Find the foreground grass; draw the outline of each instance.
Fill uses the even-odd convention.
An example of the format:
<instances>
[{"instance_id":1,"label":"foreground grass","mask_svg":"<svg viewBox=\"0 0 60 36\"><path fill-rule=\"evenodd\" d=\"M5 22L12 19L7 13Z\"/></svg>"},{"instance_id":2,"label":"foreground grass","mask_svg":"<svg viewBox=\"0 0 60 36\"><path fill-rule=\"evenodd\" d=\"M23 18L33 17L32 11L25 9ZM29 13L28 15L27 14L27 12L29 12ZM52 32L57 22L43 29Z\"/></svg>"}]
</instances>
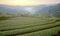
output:
<instances>
[{"instance_id":1,"label":"foreground grass","mask_svg":"<svg viewBox=\"0 0 60 36\"><path fill-rule=\"evenodd\" d=\"M44 36L45 35L45 36L51 36L52 34L54 34L59 31L60 29L59 29L60 27L59 26L60 26L60 19L57 18L41 18L41 17L16 17L16 18L12 18L4 21L0 21L0 34L1 36L33 36L34 35L34 36L37 36L38 35L38 36ZM36 34L35 32L37 32ZM46 33L46 32L48 32ZM47 34L48 33L48 35ZM52 29L53 28L53 29ZM38 31L39 31L39 32ZM51 31L51 32L50 32ZM41 33L40 32L41 32ZM22 35L23 34L23 35Z\"/></svg>"},{"instance_id":2,"label":"foreground grass","mask_svg":"<svg viewBox=\"0 0 60 36\"><path fill-rule=\"evenodd\" d=\"M22 29L18 29L14 30L6 31L1 32L2 35L11 35L22 34L28 33L41 30L47 29L59 26L60 24L50 24L48 25L38 26L26 28Z\"/></svg>"},{"instance_id":3,"label":"foreground grass","mask_svg":"<svg viewBox=\"0 0 60 36\"><path fill-rule=\"evenodd\" d=\"M53 27L55 28L45 29L47 30L38 31L30 33L19 35L15 35L18 36L51 36L58 33L59 30L60 32L60 27Z\"/></svg>"}]
</instances>

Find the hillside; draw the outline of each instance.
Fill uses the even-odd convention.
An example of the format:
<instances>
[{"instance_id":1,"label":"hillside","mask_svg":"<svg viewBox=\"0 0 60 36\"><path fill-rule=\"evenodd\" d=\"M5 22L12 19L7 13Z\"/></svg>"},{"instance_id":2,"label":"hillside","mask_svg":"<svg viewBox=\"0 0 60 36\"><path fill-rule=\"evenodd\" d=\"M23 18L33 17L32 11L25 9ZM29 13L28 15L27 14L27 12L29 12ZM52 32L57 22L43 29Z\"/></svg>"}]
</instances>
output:
<instances>
[{"instance_id":1,"label":"hillside","mask_svg":"<svg viewBox=\"0 0 60 36\"><path fill-rule=\"evenodd\" d=\"M54 35L58 33L59 30L60 32L60 19L54 18L49 18L35 17L15 17L17 18L13 18L1 21L0 19L0 36L38 36L36 35L41 36L50 36Z\"/></svg>"},{"instance_id":2,"label":"hillside","mask_svg":"<svg viewBox=\"0 0 60 36\"><path fill-rule=\"evenodd\" d=\"M29 14L38 16L47 17L60 17L60 13L59 15L60 11L60 4L46 4L33 6L12 6L0 4L0 13L3 13L7 14L5 13L14 14Z\"/></svg>"}]
</instances>

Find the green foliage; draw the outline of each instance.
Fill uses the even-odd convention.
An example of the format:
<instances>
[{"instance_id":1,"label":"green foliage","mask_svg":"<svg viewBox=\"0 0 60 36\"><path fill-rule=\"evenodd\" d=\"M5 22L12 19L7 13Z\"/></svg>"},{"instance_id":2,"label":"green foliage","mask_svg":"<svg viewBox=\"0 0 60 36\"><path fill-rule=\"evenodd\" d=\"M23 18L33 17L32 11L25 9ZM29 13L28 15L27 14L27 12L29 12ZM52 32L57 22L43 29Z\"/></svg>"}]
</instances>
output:
<instances>
[{"instance_id":1,"label":"green foliage","mask_svg":"<svg viewBox=\"0 0 60 36\"><path fill-rule=\"evenodd\" d=\"M55 11L53 14L54 17L60 18L60 11Z\"/></svg>"},{"instance_id":2,"label":"green foliage","mask_svg":"<svg viewBox=\"0 0 60 36\"><path fill-rule=\"evenodd\" d=\"M60 19L58 18L44 18L38 17L40 18L36 17L15 17L17 18L12 18L4 21L0 21L0 36L51 36L52 34L56 34L60 29L59 30L60 26Z\"/></svg>"},{"instance_id":3,"label":"green foliage","mask_svg":"<svg viewBox=\"0 0 60 36\"><path fill-rule=\"evenodd\" d=\"M3 14L1 13L0 13L1 16Z\"/></svg>"}]
</instances>

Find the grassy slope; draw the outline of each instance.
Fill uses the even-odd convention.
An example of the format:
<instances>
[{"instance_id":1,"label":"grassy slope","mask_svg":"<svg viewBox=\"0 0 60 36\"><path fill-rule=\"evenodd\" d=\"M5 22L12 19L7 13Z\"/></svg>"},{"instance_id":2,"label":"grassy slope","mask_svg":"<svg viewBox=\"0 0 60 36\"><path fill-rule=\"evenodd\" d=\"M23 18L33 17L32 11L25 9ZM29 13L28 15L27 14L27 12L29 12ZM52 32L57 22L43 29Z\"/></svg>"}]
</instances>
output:
<instances>
[{"instance_id":1,"label":"grassy slope","mask_svg":"<svg viewBox=\"0 0 60 36\"><path fill-rule=\"evenodd\" d=\"M56 27L52 28L44 30L34 32L25 34L19 35L16 36L50 36L58 33L56 32L59 31L60 31L60 27Z\"/></svg>"},{"instance_id":2,"label":"grassy slope","mask_svg":"<svg viewBox=\"0 0 60 36\"><path fill-rule=\"evenodd\" d=\"M38 17L18 17L18 18L13 18L9 20L0 21L0 34L1 36L10 35L12 36L12 35L17 35L17 36L37 36L37 35L40 36L40 34L41 34L41 36L44 36L45 35L47 36L52 34L55 33L60 30L60 29L59 29L60 27L57 26L60 25L60 23L59 22L56 23L57 22L53 23L55 21L48 18L38 18ZM24 35L22 35L23 33ZM35 31L37 31L35 32ZM46 33L46 32L48 32ZM48 33L48 35L47 34ZM35 34L37 34L35 35ZM43 34L45 34L43 35ZM56 27L55 27L56 26ZM39 32L38 32L39 31ZM29 32L30 32L30 33ZM41 32L41 33L40 33ZM49 33L50 32L50 33Z\"/></svg>"}]
</instances>

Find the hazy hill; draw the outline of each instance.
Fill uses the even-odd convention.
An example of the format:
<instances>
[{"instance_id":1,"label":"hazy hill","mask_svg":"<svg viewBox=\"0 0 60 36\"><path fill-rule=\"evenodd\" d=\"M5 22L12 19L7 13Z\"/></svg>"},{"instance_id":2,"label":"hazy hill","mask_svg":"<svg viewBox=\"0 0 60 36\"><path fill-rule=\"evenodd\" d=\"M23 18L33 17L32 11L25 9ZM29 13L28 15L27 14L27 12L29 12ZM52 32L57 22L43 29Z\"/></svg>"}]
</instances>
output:
<instances>
[{"instance_id":1,"label":"hazy hill","mask_svg":"<svg viewBox=\"0 0 60 36\"><path fill-rule=\"evenodd\" d=\"M0 5L0 12L3 13L16 14L32 14L33 15L34 14L38 16L49 17L60 17L60 4L46 4L33 6L12 6L1 4Z\"/></svg>"}]
</instances>

